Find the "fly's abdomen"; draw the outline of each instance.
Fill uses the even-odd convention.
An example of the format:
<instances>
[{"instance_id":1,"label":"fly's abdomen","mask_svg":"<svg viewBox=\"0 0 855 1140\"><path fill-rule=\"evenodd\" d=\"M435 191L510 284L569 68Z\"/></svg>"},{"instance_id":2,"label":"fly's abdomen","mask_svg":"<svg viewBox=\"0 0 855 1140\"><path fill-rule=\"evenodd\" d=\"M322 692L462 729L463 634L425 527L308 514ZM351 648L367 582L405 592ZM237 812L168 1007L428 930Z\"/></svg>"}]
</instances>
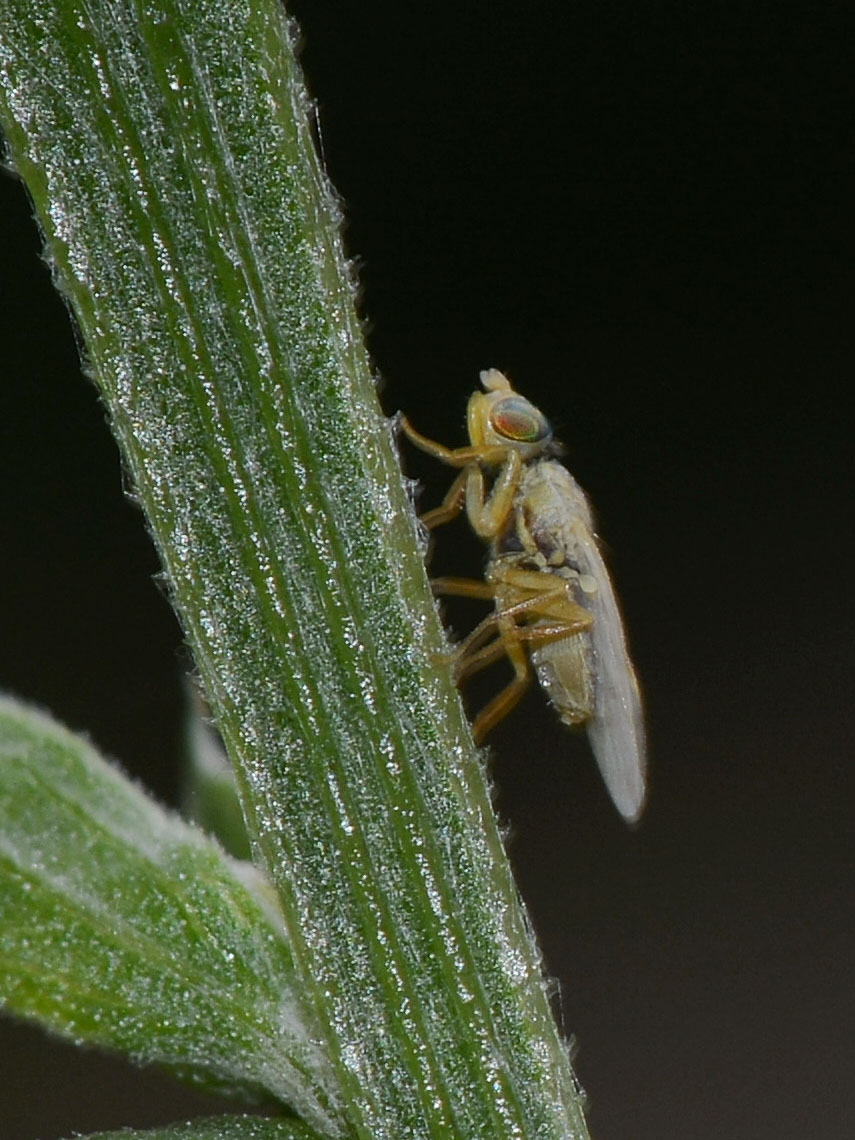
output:
<instances>
[{"instance_id":1,"label":"fly's abdomen","mask_svg":"<svg viewBox=\"0 0 855 1140\"><path fill-rule=\"evenodd\" d=\"M564 723L573 726L583 724L589 720L594 712L594 693L590 663L590 636L585 633L577 633L542 645L532 651L531 660L540 683Z\"/></svg>"}]
</instances>

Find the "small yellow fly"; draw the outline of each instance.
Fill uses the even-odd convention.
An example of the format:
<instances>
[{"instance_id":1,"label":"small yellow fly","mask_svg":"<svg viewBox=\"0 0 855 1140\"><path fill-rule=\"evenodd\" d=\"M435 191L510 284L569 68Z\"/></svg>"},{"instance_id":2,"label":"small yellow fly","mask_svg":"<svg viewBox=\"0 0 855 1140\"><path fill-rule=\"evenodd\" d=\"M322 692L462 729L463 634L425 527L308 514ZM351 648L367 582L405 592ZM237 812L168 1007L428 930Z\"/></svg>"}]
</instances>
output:
<instances>
[{"instance_id":1,"label":"small yellow fly","mask_svg":"<svg viewBox=\"0 0 855 1140\"><path fill-rule=\"evenodd\" d=\"M535 406L515 391L505 375L493 368L479 374L485 391L472 393L466 412L470 445L451 449L420 435L403 416L400 427L415 446L460 471L440 506L421 517L429 530L450 521L464 509L476 534L490 544L485 581L444 577L433 581L434 592L493 601L495 609L455 649L455 671L458 682L506 655L514 670L514 679L478 714L472 726L477 743L514 707L530 682L533 669L564 723L572 726L584 724L604 781L618 810L630 822L640 817L645 797L645 744L640 696L613 588L594 535L592 515L584 494L569 472L553 458L559 451L548 421Z\"/></svg>"}]
</instances>

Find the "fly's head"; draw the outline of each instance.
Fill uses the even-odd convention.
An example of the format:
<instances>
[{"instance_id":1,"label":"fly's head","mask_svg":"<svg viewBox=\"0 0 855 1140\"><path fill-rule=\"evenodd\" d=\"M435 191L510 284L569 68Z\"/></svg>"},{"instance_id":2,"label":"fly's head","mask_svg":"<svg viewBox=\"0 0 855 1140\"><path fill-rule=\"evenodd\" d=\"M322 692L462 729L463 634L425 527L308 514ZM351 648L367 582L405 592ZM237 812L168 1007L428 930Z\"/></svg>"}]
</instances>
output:
<instances>
[{"instance_id":1,"label":"fly's head","mask_svg":"<svg viewBox=\"0 0 855 1140\"><path fill-rule=\"evenodd\" d=\"M468 405L467 422L471 445L475 447L501 447L518 453L524 463L550 453L553 446L552 429L550 423L535 406L513 389L507 376L495 369L480 372L480 379L486 391L473 393Z\"/></svg>"}]
</instances>

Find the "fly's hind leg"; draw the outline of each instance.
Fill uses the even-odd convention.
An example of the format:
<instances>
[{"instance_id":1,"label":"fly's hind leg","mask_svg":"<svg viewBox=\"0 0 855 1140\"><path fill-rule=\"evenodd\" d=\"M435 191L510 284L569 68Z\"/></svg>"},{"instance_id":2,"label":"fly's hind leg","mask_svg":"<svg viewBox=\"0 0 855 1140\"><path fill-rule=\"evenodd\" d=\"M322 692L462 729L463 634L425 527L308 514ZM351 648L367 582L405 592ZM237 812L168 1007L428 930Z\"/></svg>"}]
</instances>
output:
<instances>
[{"instance_id":1,"label":"fly's hind leg","mask_svg":"<svg viewBox=\"0 0 855 1140\"><path fill-rule=\"evenodd\" d=\"M542 572L512 567L493 572L492 581L483 583L462 579L437 579L433 584L435 592L495 600L496 611L489 615L457 646L458 662L457 676L459 680L489 665L505 652L510 656L510 646L519 643L532 648L589 630L594 621L591 613L568 595L568 581ZM492 631L497 635L495 641L487 645L482 644ZM518 596L519 600L506 604L510 592Z\"/></svg>"},{"instance_id":2,"label":"fly's hind leg","mask_svg":"<svg viewBox=\"0 0 855 1140\"><path fill-rule=\"evenodd\" d=\"M489 575L496 596L515 597L519 599L501 607L498 613L529 621L540 621L545 624L526 627L533 635L528 639L537 641L537 629L543 630L544 640L552 640L551 625L558 627L568 635L589 630L594 621L592 613L572 597L570 591L571 579L541 570L532 570L516 565L494 564Z\"/></svg>"},{"instance_id":3,"label":"fly's hind leg","mask_svg":"<svg viewBox=\"0 0 855 1140\"><path fill-rule=\"evenodd\" d=\"M452 659L455 664L455 677L458 683L505 656L513 668L515 678L475 716L472 736L479 745L487 735L517 704L531 681L532 671L528 655L529 649L587 631L594 621L591 613L569 596L567 579L539 571L532 571L516 566L494 566L491 581L483 582L467 579L441 578L432 583L434 592L496 601L497 609L480 623L455 649ZM507 605L509 595L518 599Z\"/></svg>"},{"instance_id":4,"label":"fly's hind leg","mask_svg":"<svg viewBox=\"0 0 855 1140\"><path fill-rule=\"evenodd\" d=\"M507 656L514 670L514 679L491 700L477 715L472 725L473 740L479 746L497 723L510 713L522 697L531 682L532 672L527 653L520 643L514 640L504 641L500 635L497 641Z\"/></svg>"}]
</instances>

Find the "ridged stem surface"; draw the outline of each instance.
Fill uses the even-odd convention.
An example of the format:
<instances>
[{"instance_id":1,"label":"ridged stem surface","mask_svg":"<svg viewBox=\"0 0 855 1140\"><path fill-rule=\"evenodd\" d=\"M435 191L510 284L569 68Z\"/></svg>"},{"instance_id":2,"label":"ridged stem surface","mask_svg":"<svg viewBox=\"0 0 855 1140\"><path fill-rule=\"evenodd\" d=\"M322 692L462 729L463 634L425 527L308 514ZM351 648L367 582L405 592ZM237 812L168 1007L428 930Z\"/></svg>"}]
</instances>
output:
<instances>
[{"instance_id":1,"label":"ridged stem surface","mask_svg":"<svg viewBox=\"0 0 855 1140\"><path fill-rule=\"evenodd\" d=\"M349 272L340 250L336 204L314 156L311 116L282 8L264 0L0 0L0 112L14 162L33 196L59 286L69 300L130 476L165 566L173 597L238 778L254 850L277 886L302 993L340 1081L339 1128L367 1140L586 1136L577 1090L549 1008L537 953L517 898L492 812L484 775L448 675L430 659L443 643L421 561L413 514L360 339Z\"/></svg>"}]
</instances>

